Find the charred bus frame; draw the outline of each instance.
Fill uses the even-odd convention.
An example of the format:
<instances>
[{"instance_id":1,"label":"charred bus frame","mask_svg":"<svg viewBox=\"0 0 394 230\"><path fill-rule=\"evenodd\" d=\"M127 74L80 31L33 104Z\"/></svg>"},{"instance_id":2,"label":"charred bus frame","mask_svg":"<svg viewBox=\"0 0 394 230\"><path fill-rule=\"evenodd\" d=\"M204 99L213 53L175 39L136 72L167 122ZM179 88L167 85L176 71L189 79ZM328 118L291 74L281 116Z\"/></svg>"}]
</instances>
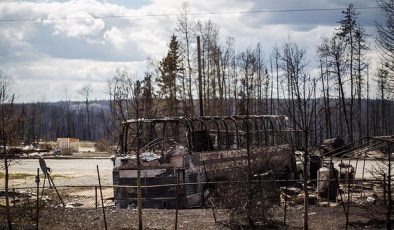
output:
<instances>
[{"instance_id":1,"label":"charred bus frame","mask_svg":"<svg viewBox=\"0 0 394 230\"><path fill-rule=\"evenodd\" d=\"M252 157L258 168L258 172L273 171L277 177L288 176L295 177L296 167L292 142L294 130L289 129L286 125L287 117L278 115L240 115L238 116L170 117L147 119L129 120L123 123L123 129L119 151L114 160L113 179L114 185L123 185L136 186L137 165L135 153L139 151L141 158L141 175L143 206L153 208L175 208L176 191L174 186L167 186L176 184L177 176L180 176L181 185L181 207L198 207L202 205L204 200L205 182L215 180L225 180L236 167L239 171L239 165L245 165L246 153L246 140L252 147ZM114 192L116 207L125 208L136 205L137 193L136 189L132 187L115 187ZM137 145L138 137L141 145Z\"/></svg>"}]
</instances>

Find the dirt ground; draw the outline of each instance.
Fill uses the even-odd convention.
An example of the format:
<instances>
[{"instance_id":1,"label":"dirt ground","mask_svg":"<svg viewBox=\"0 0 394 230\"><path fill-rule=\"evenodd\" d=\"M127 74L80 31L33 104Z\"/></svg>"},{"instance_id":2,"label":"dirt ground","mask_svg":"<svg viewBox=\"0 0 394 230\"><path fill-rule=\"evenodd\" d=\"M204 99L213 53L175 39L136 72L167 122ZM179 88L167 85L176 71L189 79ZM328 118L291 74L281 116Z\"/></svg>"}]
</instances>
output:
<instances>
[{"instance_id":1,"label":"dirt ground","mask_svg":"<svg viewBox=\"0 0 394 230\"><path fill-rule=\"evenodd\" d=\"M309 207L309 228L318 230L335 229L346 229L346 215L345 217L343 206L339 205L335 207L323 207L314 205ZM384 211L382 207L374 206L363 206L365 207L351 205L349 209L349 229L386 229ZM292 207L288 213L287 229L302 229L303 223L303 206L298 206L296 207Z\"/></svg>"},{"instance_id":2,"label":"dirt ground","mask_svg":"<svg viewBox=\"0 0 394 230\"><path fill-rule=\"evenodd\" d=\"M73 208L69 209L55 208L46 208L41 211L39 225L39 229L58 230L85 229L104 229L104 221L102 209L89 209ZM215 212L218 223L215 223L211 209L188 209L186 210L179 210L178 223L178 229L230 229L228 224L229 216L227 210L216 210ZM345 229L346 220L342 205L334 207L330 207L310 206L309 213L309 225L310 229ZM383 208L376 206L362 207L350 206L350 224L349 229L385 229L384 215ZM144 209L143 212L143 221L144 229L174 229L175 217L175 210ZM108 229L137 229L138 225L137 210L123 210L111 208L106 208L106 217ZM287 223L285 227L283 224L283 208L274 217L274 223L270 228L265 227L262 229L302 229L303 223L302 216L303 210L302 206L288 207L287 216ZM23 224L15 225L17 229L35 229L34 220L27 224ZM2 218L0 229L5 226L4 218ZM232 229L240 229L242 228L236 227ZM19 222L16 218L14 222Z\"/></svg>"},{"instance_id":3,"label":"dirt ground","mask_svg":"<svg viewBox=\"0 0 394 230\"><path fill-rule=\"evenodd\" d=\"M104 221L102 209L61 209L48 209L41 211L39 223L39 229L48 230L63 230L86 229L104 229ZM191 209L187 210L179 210L178 221L178 229L229 229L219 224L215 224L214 221L211 210L207 209ZM106 217L108 229L120 230L125 229L138 229L138 218L136 210L124 210L110 208L112 209L106 209ZM174 229L175 217L175 210L145 209L147 210L143 210L143 223L144 229ZM23 226L19 225L17 229L35 229L35 225L27 225ZM223 211L218 211L217 214L224 217Z\"/></svg>"}]
</instances>

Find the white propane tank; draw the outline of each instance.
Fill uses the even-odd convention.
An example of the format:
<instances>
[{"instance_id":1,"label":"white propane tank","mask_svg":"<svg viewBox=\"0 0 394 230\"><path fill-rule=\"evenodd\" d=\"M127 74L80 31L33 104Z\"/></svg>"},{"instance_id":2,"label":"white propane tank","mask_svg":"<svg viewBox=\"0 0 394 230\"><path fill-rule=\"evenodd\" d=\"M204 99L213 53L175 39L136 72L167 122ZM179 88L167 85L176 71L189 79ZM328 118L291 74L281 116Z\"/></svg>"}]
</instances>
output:
<instances>
[{"instance_id":1,"label":"white propane tank","mask_svg":"<svg viewBox=\"0 0 394 230\"><path fill-rule=\"evenodd\" d=\"M321 193L327 192L327 190L329 186L330 174L330 170L328 167L324 166L317 171L317 192L319 195L319 197Z\"/></svg>"},{"instance_id":2,"label":"white propane tank","mask_svg":"<svg viewBox=\"0 0 394 230\"><path fill-rule=\"evenodd\" d=\"M338 170L335 169L332 165L330 166L325 165L317 171L317 180L318 178L317 185L317 193L319 197L323 198L327 198L330 200L335 200L337 195L338 185L336 179L336 175L338 175Z\"/></svg>"}]
</instances>

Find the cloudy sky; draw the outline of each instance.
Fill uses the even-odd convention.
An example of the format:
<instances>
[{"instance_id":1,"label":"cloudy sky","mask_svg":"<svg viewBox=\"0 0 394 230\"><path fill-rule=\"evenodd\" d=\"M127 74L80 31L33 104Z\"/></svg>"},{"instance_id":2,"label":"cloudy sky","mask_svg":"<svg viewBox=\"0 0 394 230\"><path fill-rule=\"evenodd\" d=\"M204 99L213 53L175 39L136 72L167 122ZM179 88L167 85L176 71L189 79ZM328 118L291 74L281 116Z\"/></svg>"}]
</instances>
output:
<instances>
[{"instance_id":1,"label":"cloudy sky","mask_svg":"<svg viewBox=\"0 0 394 230\"><path fill-rule=\"evenodd\" d=\"M184 1L170 0L106 0L40 1L11 1L3 0L0 4L0 70L13 80L13 88L19 102L50 101L64 100L66 96L74 101L82 98L75 92L87 84L93 88L93 98L106 99L106 82L113 76L117 69L124 69L142 76L145 69L147 57L159 59L166 53L169 39L176 26L177 14ZM220 38L223 42L228 35L235 38L237 50L253 47L258 42L262 43L266 54L270 53L274 45L292 40L308 50L308 56L311 60L316 57L314 51L322 37L332 34L341 16L341 10L305 11L287 11L303 9L332 9L345 8L352 2L356 8L376 7L376 2L372 0L356 0L352 1L334 0L201 0L197 1L189 1L190 12L195 20L206 20L210 19L220 26ZM360 9L359 21L371 36L371 58L375 59L373 39L375 33L374 22L382 20L378 9Z\"/></svg>"}]
</instances>

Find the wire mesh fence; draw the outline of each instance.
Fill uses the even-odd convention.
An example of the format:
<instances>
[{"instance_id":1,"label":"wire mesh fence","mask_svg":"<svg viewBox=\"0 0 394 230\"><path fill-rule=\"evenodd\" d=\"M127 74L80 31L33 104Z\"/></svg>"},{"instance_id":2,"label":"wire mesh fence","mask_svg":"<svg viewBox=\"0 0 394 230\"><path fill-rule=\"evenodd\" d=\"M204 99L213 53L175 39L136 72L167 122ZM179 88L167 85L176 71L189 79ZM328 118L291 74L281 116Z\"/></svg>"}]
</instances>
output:
<instances>
[{"instance_id":1,"label":"wire mesh fence","mask_svg":"<svg viewBox=\"0 0 394 230\"><path fill-rule=\"evenodd\" d=\"M135 199L130 199L130 204L127 209L120 210L115 207L116 200L115 189L122 188L128 191L136 189L136 186L110 186L106 185L72 186L44 186L37 187L19 187L11 188L8 195L10 199L10 209L13 225L21 229L35 229L38 223L39 229L47 229L104 228L102 204L107 215L106 221L111 229L130 228L136 228L137 218ZM183 220L179 217L180 225L185 229L190 229L190 225L184 223L202 218L201 225L208 224L218 228L227 227L235 223L239 224L244 222L243 217L250 215L255 222L266 224L264 220L280 225L298 225L302 217L302 207L305 196L300 180L274 180L257 179L248 181L247 180L206 182L202 183L207 189L203 194L204 202L199 210L180 209L179 215L185 215ZM381 180L373 179L354 179L350 180L337 178L332 180L308 180L309 204L315 216L326 215L326 218L335 219L338 215L358 219L361 217L351 216L362 212L365 221L384 219L388 196L385 185ZM172 229L179 223L175 223L175 210L144 209L143 218L145 227L160 226L160 229ZM334 197L317 191L317 183L336 184ZM175 189L179 186L184 186L188 183L178 184L169 184L142 186L140 187L147 191L160 187ZM1 199L0 207L2 227L6 226L5 210L5 200ZM334 208L335 212L328 212L324 209ZM173 198L177 200L182 198L182 194ZM57 221L52 223L51 218ZM192 216L186 216L192 212Z\"/></svg>"}]
</instances>

